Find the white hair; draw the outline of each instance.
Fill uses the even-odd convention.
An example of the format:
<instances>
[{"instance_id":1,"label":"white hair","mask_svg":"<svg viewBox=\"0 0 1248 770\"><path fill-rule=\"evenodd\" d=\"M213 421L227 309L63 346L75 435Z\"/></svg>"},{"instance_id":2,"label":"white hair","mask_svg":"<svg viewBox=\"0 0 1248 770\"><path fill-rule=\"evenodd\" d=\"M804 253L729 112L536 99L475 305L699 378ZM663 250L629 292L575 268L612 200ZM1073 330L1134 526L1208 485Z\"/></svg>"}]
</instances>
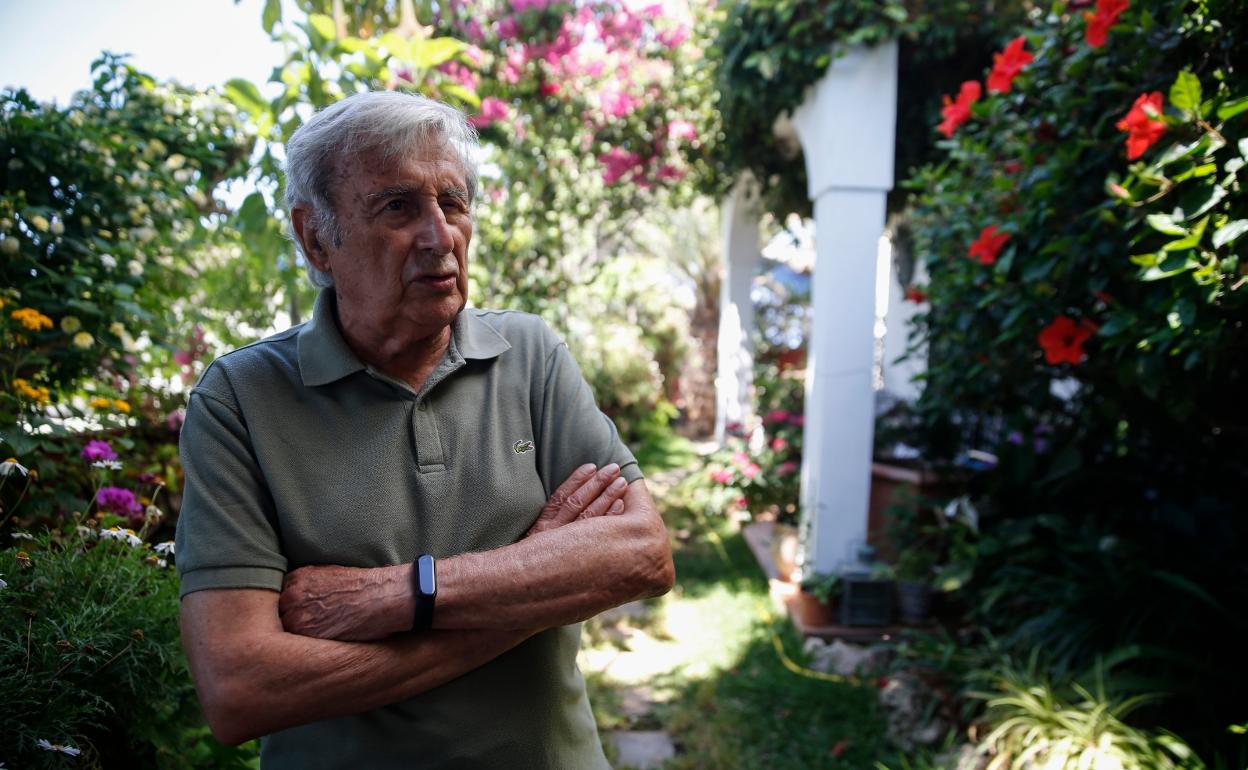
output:
<instances>
[{"instance_id":1,"label":"white hair","mask_svg":"<svg viewBox=\"0 0 1248 770\"><path fill-rule=\"evenodd\" d=\"M475 154L478 143L477 134L462 112L444 103L419 95L395 91L375 91L352 95L318 112L297 129L286 145L286 174L285 203L288 215L296 206L311 206L312 214L309 224L323 237L327 237L336 247L342 244L342 233L335 214L332 180L340 162L344 159L378 152L385 163L421 150L432 140L452 149L461 163L467 187L469 203L475 198L478 182ZM318 287L333 286L332 275L314 268L292 227L292 237L305 262L311 282Z\"/></svg>"}]
</instances>

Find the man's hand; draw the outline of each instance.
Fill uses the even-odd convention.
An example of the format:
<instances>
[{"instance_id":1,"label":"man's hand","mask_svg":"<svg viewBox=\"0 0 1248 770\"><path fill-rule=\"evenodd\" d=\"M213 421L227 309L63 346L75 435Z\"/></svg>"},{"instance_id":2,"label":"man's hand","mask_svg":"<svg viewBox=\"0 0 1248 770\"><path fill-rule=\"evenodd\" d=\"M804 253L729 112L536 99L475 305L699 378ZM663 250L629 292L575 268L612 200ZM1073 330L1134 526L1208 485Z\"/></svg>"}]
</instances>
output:
<instances>
[{"instance_id":1,"label":"man's hand","mask_svg":"<svg viewBox=\"0 0 1248 770\"><path fill-rule=\"evenodd\" d=\"M298 568L286 574L278 606L282 627L287 632L305 636L346 641L376 640L411 629L415 614L411 564L375 568L361 568L332 565L315 565ZM621 513L624 509L623 498L629 487L616 463L599 469L591 463L581 466L553 493L525 537L555 529L573 521Z\"/></svg>"},{"instance_id":2,"label":"man's hand","mask_svg":"<svg viewBox=\"0 0 1248 770\"><path fill-rule=\"evenodd\" d=\"M581 466L553 493L525 537L530 537L538 533L554 529L576 520L621 513L624 508L623 498L628 488L627 481L620 477L620 467L614 462L599 470L592 463Z\"/></svg>"}]
</instances>

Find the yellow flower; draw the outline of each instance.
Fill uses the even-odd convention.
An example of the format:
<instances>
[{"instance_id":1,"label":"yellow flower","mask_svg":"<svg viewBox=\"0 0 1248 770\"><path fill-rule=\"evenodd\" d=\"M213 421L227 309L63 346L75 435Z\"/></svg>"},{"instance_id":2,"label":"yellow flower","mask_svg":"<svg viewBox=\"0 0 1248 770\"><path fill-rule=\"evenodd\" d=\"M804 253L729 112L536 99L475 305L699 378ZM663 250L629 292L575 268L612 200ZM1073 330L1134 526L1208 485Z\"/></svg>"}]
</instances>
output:
<instances>
[{"instance_id":1,"label":"yellow flower","mask_svg":"<svg viewBox=\"0 0 1248 770\"><path fill-rule=\"evenodd\" d=\"M72 341L75 346L81 349L86 349L91 347L94 343L94 338L88 332L82 331L75 334Z\"/></svg>"},{"instance_id":2,"label":"yellow flower","mask_svg":"<svg viewBox=\"0 0 1248 770\"><path fill-rule=\"evenodd\" d=\"M34 228L42 232L46 232L49 227L49 221L44 217L40 215L35 215L29 218L29 222Z\"/></svg>"},{"instance_id":3,"label":"yellow flower","mask_svg":"<svg viewBox=\"0 0 1248 770\"><path fill-rule=\"evenodd\" d=\"M119 338L123 337L126 332L124 325L120 322L113 322L109 327L110 333Z\"/></svg>"},{"instance_id":4,"label":"yellow flower","mask_svg":"<svg viewBox=\"0 0 1248 770\"><path fill-rule=\"evenodd\" d=\"M61 319L60 326L62 331L67 334L73 334L81 329L81 322L76 316L66 316Z\"/></svg>"},{"instance_id":5,"label":"yellow flower","mask_svg":"<svg viewBox=\"0 0 1248 770\"><path fill-rule=\"evenodd\" d=\"M89 401L90 406L95 409L110 409L112 406L112 402L110 399L102 397L94 397Z\"/></svg>"},{"instance_id":6,"label":"yellow flower","mask_svg":"<svg viewBox=\"0 0 1248 770\"><path fill-rule=\"evenodd\" d=\"M39 331L43 329L51 329L53 325L52 320L47 316L32 308L20 308L10 313L10 317L20 322L29 331Z\"/></svg>"},{"instance_id":7,"label":"yellow flower","mask_svg":"<svg viewBox=\"0 0 1248 770\"><path fill-rule=\"evenodd\" d=\"M120 400L114 400L112 403L115 409L119 411L127 414L131 411L131 407L126 401Z\"/></svg>"},{"instance_id":8,"label":"yellow flower","mask_svg":"<svg viewBox=\"0 0 1248 770\"><path fill-rule=\"evenodd\" d=\"M17 393L34 402L38 405L42 405L50 402L50 392L48 388L44 386L31 386L27 380L22 378L15 378L12 382L12 386Z\"/></svg>"}]
</instances>

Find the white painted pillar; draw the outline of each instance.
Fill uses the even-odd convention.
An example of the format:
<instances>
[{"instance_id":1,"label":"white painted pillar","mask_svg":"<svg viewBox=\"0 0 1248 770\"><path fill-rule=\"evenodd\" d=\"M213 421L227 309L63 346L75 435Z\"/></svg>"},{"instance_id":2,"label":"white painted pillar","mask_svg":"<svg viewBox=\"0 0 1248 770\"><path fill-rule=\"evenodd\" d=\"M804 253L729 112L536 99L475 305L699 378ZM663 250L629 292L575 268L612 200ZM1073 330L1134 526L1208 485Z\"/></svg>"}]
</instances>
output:
<instances>
[{"instance_id":1,"label":"white painted pillar","mask_svg":"<svg viewBox=\"0 0 1248 770\"><path fill-rule=\"evenodd\" d=\"M753 361L751 337L754 327L754 314L751 296L753 279L761 253L759 238L759 218L754 184L751 178L743 177L735 186L721 207L722 249L721 311L717 349L718 363L716 381L717 404L715 430L716 441L723 444L726 426L731 423L746 424L752 415L751 393L753 373Z\"/></svg>"},{"instance_id":2,"label":"white painted pillar","mask_svg":"<svg viewBox=\"0 0 1248 770\"><path fill-rule=\"evenodd\" d=\"M805 529L804 558L808 570L832 572L853 561L855 547L866 540L874 418L874 397L871 381L874 347L876 269L879 240L885 226L886 196L892 186L896 108L897 47L892 43L869 49L855 48L834 59L827 74L813 87L792 120L802 144L814 206L816 253L812 291L812 323L807 376L802 478L802 504Z\"/></svg>"}]
</instances>

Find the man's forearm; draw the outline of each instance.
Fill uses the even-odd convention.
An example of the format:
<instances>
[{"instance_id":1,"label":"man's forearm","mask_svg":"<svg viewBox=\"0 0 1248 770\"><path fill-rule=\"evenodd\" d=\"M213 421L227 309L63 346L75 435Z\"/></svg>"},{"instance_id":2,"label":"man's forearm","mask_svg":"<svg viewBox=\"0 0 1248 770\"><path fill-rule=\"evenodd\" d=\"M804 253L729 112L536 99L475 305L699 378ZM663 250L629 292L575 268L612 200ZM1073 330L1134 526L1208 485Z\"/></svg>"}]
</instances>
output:
<instances>
[{"instance_id":1,"label":"man's forearm","mask_svg":"<svg viewBox=\"0 0 1248 770\"><path fill-rule=\"evenodd\" d=\"M642 480L629 485L623 499L623 512L576 520L532 535L513 544L489 551L455 556L438 561L438 594L434 616L435 629L483 629L546 628L577 622L634 599L661 594L670 589L674 576L666 529ZM302 568L288 574L279 610L284 627L293 633L329 639L380 639L412 628L415 600L412 588L412 564L374 568L357 568L328 565Z\"/></svg>"},{"instance_id":2,"label":"man's forearm","mask_svg":"<svg viewBox=\"0 0 1248 770\"><path fill-rule=\"evenodd\" d=\"M578 521L493 551L466 554L442 561L439 566L439 592L433 626L440 629L500 629L524 627L545 628L580 621L625 602L666 592L674 579L670 548L665 527L643 482L635 482L628 488L624 513Z\"/></svg>"},{"instance_id":3,"label":"man's forearm","mask_svg":"<svg viewBox=\"0 0 1248 770\"><path fill-rule=\"evenodd\" d=\"M219 740L231 744L306 723L377 708L415 696L475 669L525 640L532 631L439 631L401 635L374 642L344 642L285 633L276 614L276 593L260 590L197 591L183 599L183 640L208 722ZM210 619L229 618L228 626Z\"/></svg>"}]
</instances>

